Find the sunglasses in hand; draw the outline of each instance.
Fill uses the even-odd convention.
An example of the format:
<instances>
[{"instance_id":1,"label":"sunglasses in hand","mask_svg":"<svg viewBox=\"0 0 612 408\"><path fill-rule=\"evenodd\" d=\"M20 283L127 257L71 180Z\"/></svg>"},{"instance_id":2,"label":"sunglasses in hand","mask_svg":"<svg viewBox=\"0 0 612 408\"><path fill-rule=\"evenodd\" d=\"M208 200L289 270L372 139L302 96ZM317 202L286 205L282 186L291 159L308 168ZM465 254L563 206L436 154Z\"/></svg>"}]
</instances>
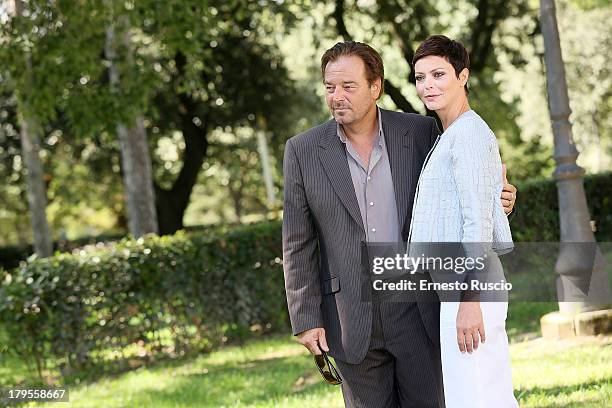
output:
<instances>
[{"instance_id":1,"label":"sunglasses in hand","mask_svg":"<svg viewBox=\"0 0 612 408\"><path fill-rule=\"evenodd\" d=\"M342 380L335 366L331 362L326 352L321 350L323 354L319 355L314 355L314 359L318 369L325 381L330 384L334 385L338 385L342 383Z\"/></svg>"}]
</instances>

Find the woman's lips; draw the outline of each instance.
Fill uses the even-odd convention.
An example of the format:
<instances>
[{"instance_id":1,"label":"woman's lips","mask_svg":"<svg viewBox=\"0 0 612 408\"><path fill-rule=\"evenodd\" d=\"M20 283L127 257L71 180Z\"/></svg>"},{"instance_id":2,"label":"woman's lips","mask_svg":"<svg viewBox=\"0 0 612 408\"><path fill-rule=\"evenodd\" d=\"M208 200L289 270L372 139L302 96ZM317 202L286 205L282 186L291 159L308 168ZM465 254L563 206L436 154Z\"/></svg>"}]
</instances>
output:
<instances>
[{"instance_id":1,"label":"woman's lips","mask_svg":"<svg viewBox=\"0 0 612 408\"><path fill-rule=\"evenodd\" d=\"M439 94L435 95L429 95L425 96L425 99L429 101L433 100L439 96L441 95Z\"/></svg>"}]
</instances>

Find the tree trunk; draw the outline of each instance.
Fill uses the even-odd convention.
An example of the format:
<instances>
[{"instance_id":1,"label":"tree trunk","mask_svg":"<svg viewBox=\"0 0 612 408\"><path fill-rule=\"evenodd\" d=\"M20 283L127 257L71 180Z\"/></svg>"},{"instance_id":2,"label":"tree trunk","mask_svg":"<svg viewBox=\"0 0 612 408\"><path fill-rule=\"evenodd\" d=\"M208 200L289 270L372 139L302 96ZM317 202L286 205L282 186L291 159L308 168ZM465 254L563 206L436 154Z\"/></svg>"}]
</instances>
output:
<instances>
[{"instance_id":1,"label":"tree trunk","mask_svg":"<svg viewBox=\"0 0 612 408\"><path fill-rule=\"evenodd\" d=\"M129 129L123 124L117 125L117 132L120 143L124 183L127 199L128 223L129 230L132 235L139 237L147 233L158 233L158 224L155 205L155 195L153 187L151 159L148 144L146 131L143 124L143 120L140 116L135 119L135 125Z\"/></svg>"},{"instance_id":2,"label":"tree trunk","mask_svg":"<svg viewBox=\"0 0 612 408\"><path fill-rule=\"evenodd\" d=\"M43 168L39 153L40 149L40 139L39 135L40 129L36 121L28 110L23 108L23 104L27 104L27 101L21 101L22 105L20 109L20 134L22 155L26 170L26 174L27 194L34 240L34 247L35 253L41 257L49 257L52 253L52 241L50 229L46 216L47 199L45 186L43 178ZM23 11L23 5L21 0L15 0L14 7L15 16L21 16ZM26 69L31 70L31 61L28 54L26 57Z\"/></svg>"},{"instance_id":3,"label":"tree trunk","mask_svg":"<svg viewBox=\"0 0 612 408\"><path fill-rule=\"evenodd\" d=\"M153 181L151 160L147 138L142 116L138 115L129 127L122 123L117 123L117 134L120 144L122 167L124 186L127 203L127 215L129 231L133 236L139 237L147 233L158 233L158 224L155 203L155 195ZM116 90L120 85L119 72L116 65L117 49L114 26L107 28L105 54L110 63L109 68L110 86ZM121 44L127 51L126 59L131 62L131 53L129 29L126 17L121 15L118 19L123 31Z\"/></svg>"},{"instance_id":4,"label":"tree trunk","mask_svg":"<svg viewBox=\"0 0 612 408\"><path fill-rule=\"evenodd\" d=\"M236 218L236 222L240 223L243 210L242 204L243 194L243 189L244 185L243 185L242 180L238 188L232 188L232 182L228 183L228 188L229 192L234 208Z\"/></svg>"},{"instance_id":5,"label":"tree trunk","mask_svg":"<svg viewBox=\"0 0 612 408\"><path fill-rule=\"evenodd\" d=\"M274 192L274 187L269 156L268 144L266 132L267 127L264 117L259 117L257 125L255 129L258 145L258 154L259 154L262 166L262 175L266 189L268 210L273 209L276 205L276 200Z\"/></svg>"},{"instance_id":6,"label":"tree trunk","mask_svg":"<svg viewBox=\"0 0 612 408\"><path fill-rule=\"evenodd\" d=\"M206 125L198 126L191 120L195 115L193 102L185 95L180 95L181 105L181 112L180 126L185 143L185 148L183 154L183 165L180 172L171 189L167 191L156 185L156 206L159 217L159 231L161 235L171 234L183 228L183 217L190 200L190 196L205 158L208 146ZM204 118L202 122L206 124L208 119Z\"/></svg>"},{"instance_id":7,"label":"tree trunk","mask_svg":"<svg viewBox=\"0 0 612 408\"><path fill-rule=\"evenodd\" d=\"M45 186L43 178L43 172L42 163L39 155L40 143L37 126L32 118L25 117L20 122L21 131L20 132L22 154L26 170L26 174L27 194L34 240L34 249L36 254L41 257L49 257L52 253L52 241L50 229L46 216L47 199Z\"/></svg>"}]
</instances>

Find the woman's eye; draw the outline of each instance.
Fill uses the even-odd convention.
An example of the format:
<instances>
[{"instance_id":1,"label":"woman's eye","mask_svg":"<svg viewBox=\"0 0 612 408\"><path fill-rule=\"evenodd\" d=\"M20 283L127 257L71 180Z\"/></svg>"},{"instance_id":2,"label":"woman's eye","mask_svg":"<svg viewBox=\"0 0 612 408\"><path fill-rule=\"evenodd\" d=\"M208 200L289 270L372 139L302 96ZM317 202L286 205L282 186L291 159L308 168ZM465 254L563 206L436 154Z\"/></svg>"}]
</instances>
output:
<instances>
[{"instance_id":1,"label":"woman's eye","mask_svg":"<svg viewBox=\"0 0 612 408\"><path fill-rule=\"evenodd\" d=\"M444 75L444 73L442 72L437 72L433 75L436 77L440 77Z\"/></svg>"},{"instance_id":2,"label":"woman's eye","mask_svg":"<svg viewBox=\"0 0 612 408\"><path fill-rule=\"evenodd\" d=\"M424 79L423 76L417 76L415 77L416 81L422 81Z\"/></svg>"}]
</instances>

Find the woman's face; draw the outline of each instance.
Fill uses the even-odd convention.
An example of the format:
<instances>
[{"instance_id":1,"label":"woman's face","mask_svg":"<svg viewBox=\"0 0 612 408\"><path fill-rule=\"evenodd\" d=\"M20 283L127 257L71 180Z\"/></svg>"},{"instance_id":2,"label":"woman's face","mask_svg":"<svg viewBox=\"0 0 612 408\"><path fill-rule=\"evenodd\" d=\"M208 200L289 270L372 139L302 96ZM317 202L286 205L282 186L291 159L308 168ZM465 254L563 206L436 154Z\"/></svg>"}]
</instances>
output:
<instances>
[{"instance_id":1,"label":"woman's face","mask_svg":"<svg viewBox=\"0 0 612 408\"><path fill-rule=\"evenodd\" d=\"M419 96L429 110L438 111L444 110L458 103L462 103L466 97L464 87L470 71L463 69L458 78L453 67L444 57L436 56L428 56L418 60L415 65L416 90Z\"/></svg>"}]
</instances>

